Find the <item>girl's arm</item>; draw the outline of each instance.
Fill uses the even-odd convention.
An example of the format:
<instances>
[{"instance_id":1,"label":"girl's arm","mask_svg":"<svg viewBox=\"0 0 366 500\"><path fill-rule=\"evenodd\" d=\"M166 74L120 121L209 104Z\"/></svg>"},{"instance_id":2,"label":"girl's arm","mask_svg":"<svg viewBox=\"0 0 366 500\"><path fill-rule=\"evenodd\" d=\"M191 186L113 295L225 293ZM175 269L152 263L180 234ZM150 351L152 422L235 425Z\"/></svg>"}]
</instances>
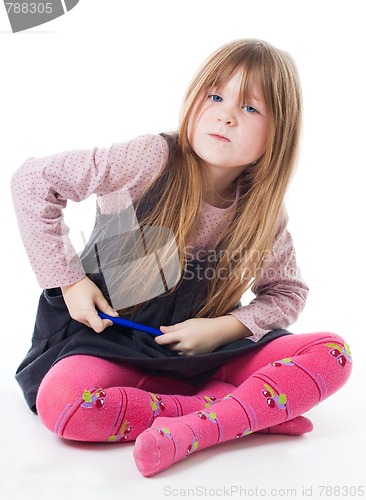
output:
<instances>
[{"instance_id":1,"label":"girl's arm","mask_svg":"<svg viewBox=\"0 0 366 500\"><path fill-rule=\"evenodd\" d=\"M142 136L125 144L114 144L109 148L65 152L46 157L28 159L12 177L12 194L22 240L41 288L52 288L70 285L79 281L85 276L84 271L68 236L68 229L64 224L63 212L68 200L81 201L93 194L104 195L124 188L129 190L132 196L138 196L146 185L157 175L167 158L168 148L165 140L160 136Z\"/></svg>"},{"instance_id":2,"label":"girl's arm","mask_svg":"<svg viewBox=\"0 0 366 500\"><path fill-rule=\"evenodd\" d=\"M124 189L128 189L134 202L146 186L158 173L167 160L168 148L165 140L160 136L144 136L124 144L115 144L110 148L74 151L61 153L47 157L27 160L12 178L12 193L21 236L30 261L41 288L61 287L64 299L71 317L99 332L112 324L110 320L102 320L97 314L96 308L112 316L117 314L109 305L97 286L85 276L85 272L68 236L68 229L64 224L63 212L68 200L81 201L93 194L104 195Z\"/></svg>"}]
</instances>

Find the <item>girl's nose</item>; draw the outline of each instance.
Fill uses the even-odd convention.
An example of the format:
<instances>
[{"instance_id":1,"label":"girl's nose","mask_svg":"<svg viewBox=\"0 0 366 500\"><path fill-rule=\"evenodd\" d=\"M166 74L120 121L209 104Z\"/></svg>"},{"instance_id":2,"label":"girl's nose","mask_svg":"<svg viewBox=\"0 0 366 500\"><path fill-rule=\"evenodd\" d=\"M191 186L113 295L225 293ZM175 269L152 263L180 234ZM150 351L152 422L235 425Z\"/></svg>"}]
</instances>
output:
<instances>
[{"instance_id":1,"label":"girl's nose","mask_svg":"<svg viewBox=\"0 0 366 500\"><path fill-rule=\"evenodd\" d=\"M235 114L228 108L221 108L218 114L218 120L223 123L224 123L229 126L231 126L235 125L236 121Z\"/></svg>"}]
</instances>

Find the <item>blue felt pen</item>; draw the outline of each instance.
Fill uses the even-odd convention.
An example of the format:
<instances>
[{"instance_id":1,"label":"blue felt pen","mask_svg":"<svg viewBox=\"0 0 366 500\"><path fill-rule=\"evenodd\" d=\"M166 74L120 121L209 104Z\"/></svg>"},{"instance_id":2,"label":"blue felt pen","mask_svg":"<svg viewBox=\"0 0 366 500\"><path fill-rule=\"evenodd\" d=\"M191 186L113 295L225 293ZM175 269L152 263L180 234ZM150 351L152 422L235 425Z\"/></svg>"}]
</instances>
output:
<instances>
[{"instance_id":1,"label":"blue felt pen","mask_svg":"<svg viewBox=\"0 0 366 500\"><path fill-rule=\"evenodd\" d=\"M111 320L114 324L129 328L136 330L142 331L152 335L157 336L162 335L162 332L158 329L151 327L129 320L123 318L110 316L102 312L98 312L98 314L102 319L106 319Z\"/></svg>"}]
</instances>

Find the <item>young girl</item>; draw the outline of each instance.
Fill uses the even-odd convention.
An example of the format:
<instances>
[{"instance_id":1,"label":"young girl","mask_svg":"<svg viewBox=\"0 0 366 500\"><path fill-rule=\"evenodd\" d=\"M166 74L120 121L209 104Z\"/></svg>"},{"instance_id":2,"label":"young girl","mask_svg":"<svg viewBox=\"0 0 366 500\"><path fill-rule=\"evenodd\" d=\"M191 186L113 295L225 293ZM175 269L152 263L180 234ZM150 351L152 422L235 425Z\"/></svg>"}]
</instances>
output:
<instances>
[{"instance_id":1,"label":"young girl","mask_svg":"<svg viewBox=\"0 0 366 500\"><path fill-rule=\"evenodd\" d=\"M254 432L302 434L313 429L310 421L301 415L339 389L347 380L351 371L350 349L339 336L331 333L291 334L284 328L295 321L304 306L308 291L298 269L283 202L296 160L300 132L301 104L299 80L291 57L261 40L240 40L225 45L209 58L192 81L185 98L178 133L143 136L124 144L114 144L109 148L66 152L43 158L27 160L13 177L12 186L18 220L26 250L43 291L40 300L31 348L16 374L30 408L38 414L46 427L67 440L118 442L136 440L134 454L137 467L144 476L152 476L190 454L223 441L240 438ZM97 214L95 228L83 254L79 258L69 241L61 212L68 199L79 201L97 193ZM116 325L98 315L98 310L113 317L120 315L159 329L163 334L156 336ZM250 286L257 297L249 305L241 305L240 298Z\"/></svg>"}]
</instances>

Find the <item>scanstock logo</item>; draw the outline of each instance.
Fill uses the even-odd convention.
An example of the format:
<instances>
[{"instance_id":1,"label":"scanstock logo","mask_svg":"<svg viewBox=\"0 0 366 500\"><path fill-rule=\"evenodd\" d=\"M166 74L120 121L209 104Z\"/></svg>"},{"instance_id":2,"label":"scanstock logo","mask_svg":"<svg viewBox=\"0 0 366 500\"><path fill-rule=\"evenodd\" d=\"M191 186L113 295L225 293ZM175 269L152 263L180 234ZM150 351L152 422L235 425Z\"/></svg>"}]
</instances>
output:
<instances>
[{"instance_id":1,"label":"scanstock logo","mask_svg":"<svg viewBox=\"0 0 366 500\"><path fill-rule=\"evenodd\" d=\"M11 2L4 0L4 3L10 23L13 33L26 30L53 20L54 19L63 15L75 7L79 2L79 0L60 0L28 1L24 0L19 2Z\"/></svg>"}]
</instances>

